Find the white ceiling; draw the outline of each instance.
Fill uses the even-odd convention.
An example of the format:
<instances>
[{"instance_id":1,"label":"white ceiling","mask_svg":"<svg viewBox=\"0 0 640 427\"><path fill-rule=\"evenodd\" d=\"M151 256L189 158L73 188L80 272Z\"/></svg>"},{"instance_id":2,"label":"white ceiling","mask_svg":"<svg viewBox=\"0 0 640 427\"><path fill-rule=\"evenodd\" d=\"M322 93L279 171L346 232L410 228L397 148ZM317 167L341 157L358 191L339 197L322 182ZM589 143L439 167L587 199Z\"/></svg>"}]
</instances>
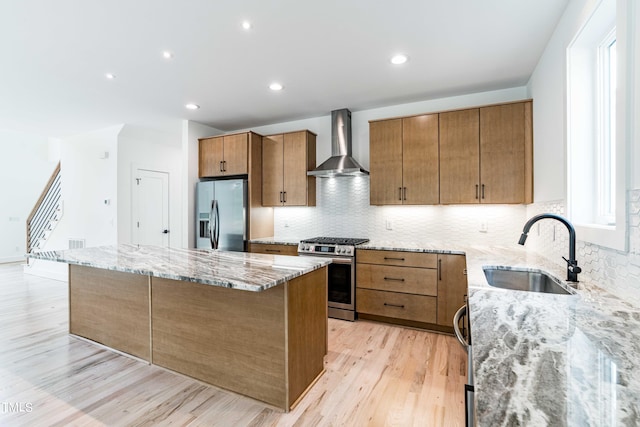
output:
<instances>
[{"instance_id":1,"label":"white ceiling","mask_svg":"<svg viewBox=\"0 0 640 427\"><path fill-rule=\"evenodd\" d=\"M569 0L243 0L1 0L0 13L0 128L57 136L75 134L121 123L139 123L183 119L195 120L225 131L328 114L331 110L346 107L354 111L387 105L525 85ZM411 60L403 66L390 65L389 58L398 51L408 54ZM276 80L286 86L282 92L271 92L267 85ZM243 30L240 23L247 18L254 24L250 31ZM202 108L188 112L183 106L192 101ZM172 60L162 58L163 49L176 54ZM106 80L105 72L118 76L113 80Z\"/></svg>"}]
</instances>

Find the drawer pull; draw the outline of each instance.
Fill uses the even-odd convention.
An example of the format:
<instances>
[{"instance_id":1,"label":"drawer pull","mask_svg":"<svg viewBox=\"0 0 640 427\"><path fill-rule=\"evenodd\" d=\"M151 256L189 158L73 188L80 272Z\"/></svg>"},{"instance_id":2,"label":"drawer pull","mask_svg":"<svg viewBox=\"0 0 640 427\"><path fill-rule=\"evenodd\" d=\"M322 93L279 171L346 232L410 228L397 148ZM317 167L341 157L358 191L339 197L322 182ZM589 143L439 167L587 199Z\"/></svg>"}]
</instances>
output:
<instances>
[{"instance_id":1,"label":"drawer pull","mask_svg":"<svg viewBox=\"0 0 640 427\"><path fill-rule=\"evenodd\" d=\"M279 253L282 252L278 249L265 249L266 252L274 252Z\"/></svg>"},{"instance_id":2,"label":"drawer pull","mask_svg":"<svg viewBox=\"0 0 640 427\"><path fill-rule=\"evenodd\" d=\"M395 307L404 309L405 306L404 305L400 305L387 303L385 301L384 306Z\"/></svg>"},{"instance_id":3,"label":"drawer pull","mask_svg":"<svg viewBox=\"0 0 640 427\"><path fill-rule=\"evenodd\" d=\"M390 260L401 261L405 261L405 258L389 257L384 257L384 260Z\"/></svg>"},{"instance_id":4,"label":"drawer pull","mask_svg":"<svg viewBox=\"0 0 640 427\"><path fill-rule=\"evenodd\" d=\"M389 281L398 281L403 282L406 280L403 278L396 278L388 277L384 277L384 280Z\"/></svg>"}]
</instances>

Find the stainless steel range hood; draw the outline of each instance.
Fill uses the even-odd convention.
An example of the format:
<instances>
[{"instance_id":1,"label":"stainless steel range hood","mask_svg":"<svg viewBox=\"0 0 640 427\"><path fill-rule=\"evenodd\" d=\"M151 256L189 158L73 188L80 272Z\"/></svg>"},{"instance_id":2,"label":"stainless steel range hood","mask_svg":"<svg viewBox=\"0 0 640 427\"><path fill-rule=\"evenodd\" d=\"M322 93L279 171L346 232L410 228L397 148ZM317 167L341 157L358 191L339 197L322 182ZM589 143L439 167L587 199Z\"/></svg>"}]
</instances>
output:
<instances>
[{"instance_id":1,"label":"stainless steel range hood","mask_svg":"<svg viewBox=\"0 0 640 427\"><path fill-rule=\"evenodd\" d=\"M321 164L314 171L308 171L307 175L319 177L350 176L367 175L370 173L360 165L352 156L351 116L351 112L346 109L335 110L331 112L332 133L332 146L331 157Z\"/></svg>"}]
</instances>

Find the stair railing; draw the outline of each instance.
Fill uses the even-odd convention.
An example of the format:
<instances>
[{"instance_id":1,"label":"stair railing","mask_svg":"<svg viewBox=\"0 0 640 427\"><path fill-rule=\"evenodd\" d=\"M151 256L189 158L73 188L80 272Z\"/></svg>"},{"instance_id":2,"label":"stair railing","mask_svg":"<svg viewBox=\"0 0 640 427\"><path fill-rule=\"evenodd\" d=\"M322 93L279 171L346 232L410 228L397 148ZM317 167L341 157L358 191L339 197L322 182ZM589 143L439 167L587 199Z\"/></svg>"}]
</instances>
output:
<instances>
[{"instance_id":1,"label":"stair railing","mask_svg":"<svg viewBox=\"0 0 640 427\"><path fill-rule=\"evenodd\" d=\"M60 217L62 211L61 200L61 175L60 163L59 163L54 171L26 221L26 249L27 253L31 253L35 249L39 248L45 242L48 237L49 232L53 229L53 226Z\"/></svg>"}]
</instances>

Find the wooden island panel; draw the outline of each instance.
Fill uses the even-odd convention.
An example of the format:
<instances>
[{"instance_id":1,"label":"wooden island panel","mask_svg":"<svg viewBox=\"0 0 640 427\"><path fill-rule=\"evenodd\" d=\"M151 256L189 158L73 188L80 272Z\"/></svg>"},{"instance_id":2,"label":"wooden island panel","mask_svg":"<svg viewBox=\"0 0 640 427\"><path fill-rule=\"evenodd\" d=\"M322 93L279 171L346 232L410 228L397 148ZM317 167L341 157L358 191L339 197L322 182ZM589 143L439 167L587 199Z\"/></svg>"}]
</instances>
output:
<instances>
[{"instance_id":1,"label":"wooden island panel","mask_svg":"<svg viewBox=\"0 0 640 427\"><path fill-rule=\"evenodd\" d=\"M153 277L152 288L153 363L235 392L263 401L287 411L324 370L323 361L327 346L326 283L327 268L325 267L261 292L251 292Z\"/></svg>"},{"instance_id":2,"label":"wooden island panel","mask_svg":"<svg viewBox=\"0 0 640 427\"><path fill-rule=\"evenodd\" d=\"M69 268L69 332L148 361L150 360L149 294L149 276L114 271L71 264Z\"/></svg>"},{"instance_id":3,"label":"wooden island panel","mask_svg":"<svg viewBox=\"0 0 640 427\"><path fill-rule=\"evenodd\" d=\"M288 306L288 343L289 407L294 407L296 402L313 383L324 369L324 358L328 353L328 326L327 281L328 269L324 267L288 282L287 302ZM321 300L324 304L317 304Z\"/></svg>"},{"instance_id":4,"label":"wooden island panel","mask_svg":"<svg viewBox=\"0 0 640 427\"><path fill-rule=\"evenodd\" d=\"M152 288L153 363L224 388L258 399L279 407L285 407L286 398L284 386L285 380L285 311L284 286L278 286L262 292L250 292L166 279L154 278Z\"/></svg>"}]
</instances>

